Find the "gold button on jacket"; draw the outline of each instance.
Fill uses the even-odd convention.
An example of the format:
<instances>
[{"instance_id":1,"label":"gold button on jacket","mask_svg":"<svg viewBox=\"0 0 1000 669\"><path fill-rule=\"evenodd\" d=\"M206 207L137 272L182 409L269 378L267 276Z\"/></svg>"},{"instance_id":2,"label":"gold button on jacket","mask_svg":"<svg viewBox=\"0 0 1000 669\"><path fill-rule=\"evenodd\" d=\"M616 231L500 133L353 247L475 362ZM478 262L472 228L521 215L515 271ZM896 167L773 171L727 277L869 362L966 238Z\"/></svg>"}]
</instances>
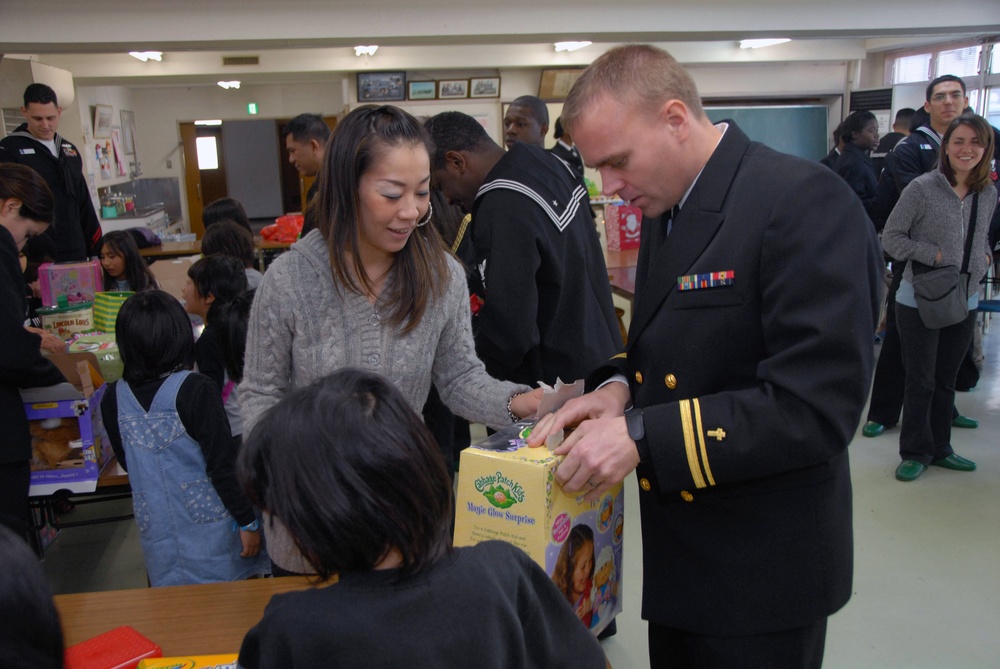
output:
<instances>
[{"instance_id":1,"label":"gold button on jacket","mask_svg":"<svg viewBox=\"0 0 1000 669\"><path fill-rule=\"evenodd\" d=\"M635 379L637 383L642 384L643 380L643 377L641 372L637 371L635 373Z\"/></svg>"},{"instance_id":2,"label":"gold button on jacket","mask_svg":"<svg viewBox=\"0 0 1000 669\"><path fill-rule=\"evenodd\" d=\"M641 478L639 481L640 488L644 491L651 491L651 484L647 478Z\"/></svg>"},{"instance_id":3,"label":"gold button on jacket","mask_svg":"<svg viewBox=\"0 0 1000 669\"><path fill-rule=\"evenodd\" d=\"M694 500L694 496L688 491L685 490L680 492L681 498L686 502L691 502Z\"/></svg>"},{"instance_id":4,"label":"gold button on jacket","mask_svg":"<svg viewBox=\"0 0 1000 669\"><path fill-rule=\"evenodd\" d=\"M677 380L674 374L667 374L665 378L665 384L667 388L672 390L676 388L677 384Z\"/></svg>"}]
</instances>

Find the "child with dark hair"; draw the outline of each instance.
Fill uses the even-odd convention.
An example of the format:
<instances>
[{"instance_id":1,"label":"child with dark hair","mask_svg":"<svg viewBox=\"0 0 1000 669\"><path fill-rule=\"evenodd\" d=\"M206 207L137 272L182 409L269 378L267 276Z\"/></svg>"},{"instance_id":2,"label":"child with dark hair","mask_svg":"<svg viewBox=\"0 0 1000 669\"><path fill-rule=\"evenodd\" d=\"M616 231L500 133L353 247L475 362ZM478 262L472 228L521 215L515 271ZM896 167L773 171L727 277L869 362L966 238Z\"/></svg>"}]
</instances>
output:
<instances>
[{"instance_id":1,"label":"child with dark hair","mask_svg":"<svg viewBox=\"0 0 1000 669\"><path fill-rule=\"evenodd\" d=\"M452 548L450 533L452 502L450 478L434 440L400 391L381 375L346 367L307 386L293 389L264 415L247 439L238 461L240 479L251 498L287 529L301 553L323 580L337 576L337 585L275 596L244 640L239 657L240 667L400 667L418 663L434 667L476 666L482 669L518 667L603 669L608 663L596 639L581 625L545 572L517 547L492 540L472 547Z\"/></svg>"},{"instance_id":2,"label":"child with dark hair","mask_svg":"<svg viewBox=\"0 0 1000 669\"><path fill-rule=\"evenodd\" d=\"M595 558L595 543L592 529L585 525L576 525L570 532L560 551L553 574L552 579L567 601L574 609L578 617L589 629L593 613L592 592Z\"/></svg>"},{"instance_id":3,"label":"child with dark hair","mask_svg":"<svg viewBox=\"0 0 1000 669\"><path fill-rule=\"evenodd\" d=\"M238 384L243 379L244 360L248 323L255 292L254 290L248 290L221 307L213 314L213 328L217 333L217 340L226 373L231 380Z\"/></svg>"},{"instance_id":4,"label":"child with dark hair","mask_svg":"<svg viewBox=\"0 0 1000 669\"><path fill-rule=\"evenodd\" d=\"M115 231L105 234L98 246L100 250L100 259L104 274L104 290L122 292L140 292L146 290L159 288L158 283L141 255L133 236L126 231Z\"/></svg>"},{"instance_id":5,"label":"child with dark hair","mask_svg":"<svg viewBox=\"0 0 1000 669\"><path fill-rule=\"evenodd\" d=\"M219 309L247 290L247 281L242 262L230 256L216 255L201 258L188 269L188 278L182 291L186 312L198 317L206 324L195 345L197 370L211 379L216 385L224 403L233 438L240 438L243 432L243 421L240 413L237 384L226 372L222 354L214 327L214 319Z\"/></svg>"},{"instance_id":6,"label":"child with dark hair","mask_svg":"<svg viewBox=\"0 0 1000 669\"><path fill-rule=\"evenodd\" d=\"M261 550L261 533L253 507L241 491L235 475L236 448L219 394L211 379L191 371L195 359L194 342L189 319L177 300L163 291L147 291L128 298L117 316L116 329L124 369L122 378L109 387L101 403L102 418L119 463L128 471L133 494L134 511L150 585L159 586L237 580L269 572L269 559Z\"/></svg>"},{"instance_id":7,"label":"child with dark hair","mask_svg":"<svg viewBox=\"0 0 1000 669\"><path fill-rule=\"evenodd\" d=\"M206 231L215 224L223 220L229 220L233 221L253 234L253 230L243 205L237 199L225 197L213 201L203 209L202 215L203 225Z\"/></svg>"},{"instance_id":8,"label":"child with dark hair","mask_svg":"<svg viewBox=\"0 0 1000 669\"><path fill-rule=\"evenodd\" d=\"M243 264L249 288L256 289L264 275L253 267L256 257L253 236L247 230L231 220L227 219L218 222L206 229L202 239L201 248L202 254L206 256L217 255L224 255L236 258Z\"/></svg>"},{"instance_id":9,"label":"child with dark hair","mask_svg":"<svg viewBox=\"0 0 1000 669\"><path fill-rule=\"evenodd\" d=\"M61 625L43 569L23 538L0 524L0 562L4 567L0 572L0 657L5 669L62 669L64 651Z\"/></svg>"}]
</instances>

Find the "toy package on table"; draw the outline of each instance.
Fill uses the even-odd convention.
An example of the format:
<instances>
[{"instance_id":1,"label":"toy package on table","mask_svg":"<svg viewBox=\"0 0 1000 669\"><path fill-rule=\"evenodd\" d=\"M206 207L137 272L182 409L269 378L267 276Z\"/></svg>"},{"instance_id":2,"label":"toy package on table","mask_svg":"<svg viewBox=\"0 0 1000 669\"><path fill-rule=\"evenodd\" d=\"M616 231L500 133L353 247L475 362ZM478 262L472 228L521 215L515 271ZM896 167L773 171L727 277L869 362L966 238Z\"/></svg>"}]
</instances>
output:
<instances>
[{"instance_id":1,"label":"toy package on table","mask_svg":"<svg viewBox=\"0 0 1000 669\"><path fill-rule=\"evenodd\" d=\"M136 669L236 669L238 654L227 654L204 655L194 656L182 656L145 659L139 662Z\"/></svg>"},{"instance_id":2,"label":"toy package on table","mask_svg":"<svg viewBox=\"0 0 1000 669\"><path fill-rule=\"evenodd\" d=\"M31 496L50 495L61 490L77 493L94 492L102 468L112 457L111 447L106 439L99 405L107 386L99 373L96 358L91 353L70 353L50 356L66 377L77 382L78 386L66 383L40 388L22 389L21 393L32 436L31 482L29 492Z\"/></svg>"},{"instance_id":3,"label":"toy package on table","mask_svg":"<svg viewBox=\"0 0 1000 669\"><path fill-rule=\"evenodd\" d=\"M547 446L529 448L525 443L533 422L521 421L464 450L461 455L456 503L455 546L466 546L489 540L503 540L521 548L550 575L582 621L595 635L601 632L621 610L622 547L624 515L624 491L621 482L593 502L584 502L583 495L571 496L564 493L554 478L561 457L553 455Z\"/></svg>"},{"instance_id":4,"label":"toy package on table","mask_svg":"<svg viewBox=\"0 0 1000 669\"><path fill-rule=\"evenodd\" d=\"M99 332L74 335L68 346L68 352L89 352L94 354L99 365L99 370L106 383L110 383L119 379L123 372L123 364L117 344L115 335Z\"/></svg>"},{"instance_id":5,"label":"toy package on table","mask_svg":"<svg viewBox=\"0 0 1000 669\"><path fill-rule=\"evenodd\" d=\"M607 248L615 251L639 248L642 218L642 211L638 208L623 204L610 204L605 206L605 221Z\"/></svg>"},{"instance_id":6,"label":"toy package on table","mask_svg":"<svg viewBox=\"0 0 1000 669\"><path fill-rule=\"evenodd\" d=\"M65 296L60 296L60 306L42 307L36 310L41 321L42 328L50 332L64 341L70 339L76 334L93 331L95 329L92 302L81 302L70 305L65 304Z\"/></svg>"},{"instance_id":7,"label":"toy package on table","mask_svg":"<svg viewBox=\"0 0 1000 669\"><path fill-rule=\"evenodd\" d=\"M59 296L64 296L69 306L85 302L93 302L95 294L103 290L103 271L100 263L97 259L83 262L57 263L44 263L38 267L39 285L43 306L55 306L59 304Z\"/></svg>"}]
</instances>

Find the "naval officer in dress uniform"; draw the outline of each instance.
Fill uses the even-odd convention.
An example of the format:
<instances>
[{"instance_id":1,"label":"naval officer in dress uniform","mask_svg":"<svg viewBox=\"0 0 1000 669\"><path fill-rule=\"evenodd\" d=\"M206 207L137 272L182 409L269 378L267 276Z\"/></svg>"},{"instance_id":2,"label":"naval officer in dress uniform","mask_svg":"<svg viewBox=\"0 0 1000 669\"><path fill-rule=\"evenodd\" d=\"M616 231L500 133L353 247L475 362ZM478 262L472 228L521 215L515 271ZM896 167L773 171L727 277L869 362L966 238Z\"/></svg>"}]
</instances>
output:
<instances>
[{"instance_id":1,"label":"naval officer in dress uniform","mask_svg":"<svg viewBox=\"0 0 1000 669\"><path fill-rule=\"evenodd\" d=\"M648 620L651 667L821 667L828 616L846 603L851 593L853 561L851 487L847 447L859 423L871 379L881 263L876 238L858 200L837 176L817 163L783 155L750 140L732 121L714 125L704 114L693 80L668 53L653 47L632 45L612 50L595 61L574 85L561 114L587 164L600 171L605 195L617 194L644 212L636 281L636 304L625 353L589 377L588 389L610 381L541 421L530 438L533 446L564 425L580 423L556 452L566 456L556 475L565 491L596 499L634 469L638 477L643 541L643 617Z\"/></svg>"}]
</instances>

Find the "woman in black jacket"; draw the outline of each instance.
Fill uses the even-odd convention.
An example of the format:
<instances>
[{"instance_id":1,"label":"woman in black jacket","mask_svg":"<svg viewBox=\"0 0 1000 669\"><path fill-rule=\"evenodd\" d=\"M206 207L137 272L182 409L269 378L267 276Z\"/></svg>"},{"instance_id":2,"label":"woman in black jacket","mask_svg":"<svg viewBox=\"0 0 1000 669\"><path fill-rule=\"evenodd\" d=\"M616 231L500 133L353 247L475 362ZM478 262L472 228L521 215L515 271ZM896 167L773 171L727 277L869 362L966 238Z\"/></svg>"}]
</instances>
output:
<instances>
[{"instance_id":1,"label":"woman in black jacket","mask_svg":"<svg viewBox=\"0 0 1000 669\"><path fill-rule=\"evenodd\" d=\"M876 197L877 181L874 165L870 153L879 144L878 121L872 112L863 110L854 112L845 119L842 125L842 134L845 144L844 148L835 166L835 171L843 178L859 197L871 220Z\"/></svg>"},{"instance_id":2,"label":"woman in black jacket","mask_svg":"<svg viewBox=\"0 0 1000 669\"><path fill-rule=\"evenodd\" d=\"M23 328L27 310L26 288L18 255L28 239L44 232L53 218L53 196L45 181L32 169L15 163L2 163L0 167L0 341L4 342L0 349L0 423L7 434L0 442L0 522L22 535L27 531L30 474L31 438L27 419L18 388L58 384L66 380L53 363L41 355L39 336Z\"/></svg>"}]
</instances>

